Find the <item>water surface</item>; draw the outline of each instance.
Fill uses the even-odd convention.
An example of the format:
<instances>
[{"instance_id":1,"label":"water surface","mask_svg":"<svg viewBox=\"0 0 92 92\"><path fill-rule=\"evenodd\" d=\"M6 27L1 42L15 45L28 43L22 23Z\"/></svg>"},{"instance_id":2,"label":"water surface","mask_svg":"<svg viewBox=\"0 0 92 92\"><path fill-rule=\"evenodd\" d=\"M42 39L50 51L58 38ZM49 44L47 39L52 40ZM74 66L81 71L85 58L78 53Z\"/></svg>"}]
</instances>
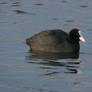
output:
<instances>
[{"instance_id":1,"label":"water surface","mask_svg":"<svg viewBox=\"0 0 92 92\"><path fill-rule=\"evenodd\" d=\"M92 0L0 0L0 92L91 92L92 90L92 71L91 73L92 67ZM79 28L82 32L86 40L86 43L80 43L81 47L80 52L80 57L77 59L50 59L30 58L31 54L32 55L29 51L29 47L25 44L25 39L32 36L33 35L46 29L53 29L57 28L62 29L67 32L69 32L69 30L75 27Z\"/></svg>"}]
</instances>

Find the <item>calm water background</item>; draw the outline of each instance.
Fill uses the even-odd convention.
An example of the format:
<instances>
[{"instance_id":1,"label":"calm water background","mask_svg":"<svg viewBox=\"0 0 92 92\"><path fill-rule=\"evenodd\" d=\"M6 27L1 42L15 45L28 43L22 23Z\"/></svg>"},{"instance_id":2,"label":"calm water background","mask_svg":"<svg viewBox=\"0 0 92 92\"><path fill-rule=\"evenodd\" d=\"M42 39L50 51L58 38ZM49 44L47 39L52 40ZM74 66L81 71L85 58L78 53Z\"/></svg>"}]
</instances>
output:
<instances>
[{"instance_id":1,"label":"calm water background","mask_svg":"<svg viewBox=\"0 0 92 92\"><path fill-rule=\"evenodd\" d=\"M92 0L0 0L0 92L91 92L92 90ZM29 48L26 44L25 41L26 38L30 37L36 33L46 29L52 29L59 28L65 30L66 32L75 27L80 28L86 40L86 43L80 43L81 46L80 55L79 59L65 59L51 60L35 59L29 58L32 54L28 52Z\"/></svg>"}]
</instances>

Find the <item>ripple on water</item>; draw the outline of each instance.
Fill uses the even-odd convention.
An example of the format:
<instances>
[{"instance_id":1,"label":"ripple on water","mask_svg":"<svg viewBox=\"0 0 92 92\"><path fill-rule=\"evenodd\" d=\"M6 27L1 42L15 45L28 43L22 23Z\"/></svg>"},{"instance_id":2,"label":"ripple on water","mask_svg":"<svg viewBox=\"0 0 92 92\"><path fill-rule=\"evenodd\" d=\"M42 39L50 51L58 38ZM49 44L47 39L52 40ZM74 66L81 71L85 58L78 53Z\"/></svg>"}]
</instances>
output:
<instances>
[{"instance_id":1,"label":"ripple on water","mask_svg":"<svg viewBox=\"0 0 92 92\"><path fill-rule=\"evenodd\" d=\"M13 11L17 13L15 14L26 14L33 15L37 15L35 13L31 13L21 10L14 10Z\"/></svg>"},{"instance_id":2,"label":"ripple on water","mask_svg":"<svg viewBox=\"0 0 92 92\"><path fill-rule=\"evenodd\" d=\"M20 2L14 2L14 4L13 2L11 6L14 7L21 6Z\"/></svg>"},{"instance_id":3,"label":"ripple on water","mask_svg":"<svg viewBox=\"0 0 92 92\"><path fill-rule=\"evenodd\" d=\"M89 6L85 5L80 5L81 8L87 8Z\"/></svg>"},{"instance_id":4,"label":"ripple on water","mask_svg":"<svg viewBox=\"0 0 92 92\"><path fill-rule=\"evenodd\" d=\"M62 3L67 3L69 1L65 0L62 0Z\"/></svg>"},{"instance_id":5,"label":"ripple on water","mask_svg":"<svg viewBox=\"0 0 92 92\"><path fill-rule=\"evenodd\" d=\"M40 6L44 6L44 4L42 3L36 3L33 5Z\"/></svg>"},{"instance_id":6,"label":"ripple on water","mask_svg":"<svg viewBox=\"0 0 92 92\"><path fill-rule=\"evenodd\" d=\"M74 21L73 19L68 19L70 20L66 20L66 22L71 23L75 22Z\"/></svg>"},{"instance_id":7,"label":"ripple on water","mask_svg":"<svg viewBox=\"0 0 92 92\"><path fill-rule=\"evenodd\" d=\"M16 12L18 14L27 14L29 13L22 10L14 10L14 12Z\"/></svg>"},{"instance_id":8,"label":"ripple on water","mask_svg":"<svg viewBox=\"0 0 92 92\"><path fill-rule=\"evenodd\" d=\"M8 4L8 2L0 2L0 4L5 5L3 4Z\"/></svg>"},{"instance_id":9,"label":"ripple on water","mask_svg":"<svg viewBox=\"0 0 92 92\"><path fill-rule=\"evenodd\" d=\"M56 18L52 18L52 20L55 20L56 21L60 19Z\"/></svg>"}]
</instances>

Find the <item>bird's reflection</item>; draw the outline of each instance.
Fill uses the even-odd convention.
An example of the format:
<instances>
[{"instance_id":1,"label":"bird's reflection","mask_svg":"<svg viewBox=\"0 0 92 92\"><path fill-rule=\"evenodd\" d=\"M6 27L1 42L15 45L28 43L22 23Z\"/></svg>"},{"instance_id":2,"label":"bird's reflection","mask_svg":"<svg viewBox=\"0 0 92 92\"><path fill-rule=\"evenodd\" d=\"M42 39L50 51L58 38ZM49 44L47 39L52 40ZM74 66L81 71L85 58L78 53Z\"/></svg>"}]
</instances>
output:
<instances>
[{"instance_id":1,"label":"bird's reflection","mask_svg":"<svg viewBox=\"0 0 92 92\"><path fill-rule=\"evenodd\" d=\"M42 59L46 60L51 59L71 59L69 58L74 59L78 59L79 57L79 53L52 53L44 52L46 53L42 52L31 52L29 50L29 53L31 53L30 58L35 59Z\"/></svg>"},{"instance_id":2,"label":"bird's reflection","mask_svg":"<svg viewBox=\"0 0 92 92\"><path fill-rule=\"evenodd\" d=\"M31 52L29 56L27 56L27 59L30 60L28 63L37 64L43 65L44 66L39 68L46 69L51 69L53 67L62 67L66 68L67 71L63 73L73 73L77 74L79 71L79 67L81 66L79 66L81 62L82 61L78 60L78 56L80 55L75 55L70 53L66 54L64 53L60 54L56 54L46 53L45 54L41 53L35 53ZM46 77L46 75L50 75L59 73L61 72L55 71L52 72L44 74Z\"/></svg>"}]
</instances>

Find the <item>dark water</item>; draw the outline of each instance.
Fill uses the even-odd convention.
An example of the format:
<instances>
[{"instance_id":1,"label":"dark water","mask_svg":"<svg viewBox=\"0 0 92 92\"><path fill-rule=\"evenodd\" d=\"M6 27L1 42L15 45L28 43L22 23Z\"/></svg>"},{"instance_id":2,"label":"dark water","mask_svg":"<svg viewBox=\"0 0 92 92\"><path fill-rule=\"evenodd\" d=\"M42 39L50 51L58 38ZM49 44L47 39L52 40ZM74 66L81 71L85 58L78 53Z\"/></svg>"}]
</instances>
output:
<instances>
[{"instance_id":1,"label":"dark water","mask_svg":"<svg viewBox=\"0 0 92 92\"><path fill-rule=\"evenodd\" d=\"M92 0L0 0L0 92L91 92L92 90ZM80 43L81 46L80 55L79 59L46 59L42 59L30 58L31 54L31 53L28 52L29 48L25 43L25 39L41 31L41 30L59 28L65 30L66 32L75 27L80 28L86 40L86 43Z\"/></svg>"}]
</instances>

